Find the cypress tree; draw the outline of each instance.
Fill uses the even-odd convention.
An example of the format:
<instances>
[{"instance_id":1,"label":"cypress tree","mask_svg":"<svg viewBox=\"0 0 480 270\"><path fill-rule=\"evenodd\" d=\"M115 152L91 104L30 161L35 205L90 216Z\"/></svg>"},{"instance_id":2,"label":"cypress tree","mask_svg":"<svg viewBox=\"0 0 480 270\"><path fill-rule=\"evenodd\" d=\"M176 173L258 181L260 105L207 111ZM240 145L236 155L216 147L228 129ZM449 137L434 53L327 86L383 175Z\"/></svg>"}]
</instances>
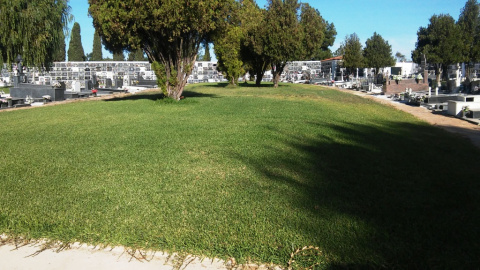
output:
<instances>
[{"instance_id":1,"label":"cypress tree","mask_svg":"<svg viewBox=\"0 0 480 270\"><path fill-rule=\"evenodd\" d=\"M142 49L138 48L140 49L134 50L136 51L129 52L128 57L128 61L145 61L144 53Z\"/></svg>"},{"instance_id":2,"label":"cypress tree","mask_svg":"<svg viewBox=\"0 0 480 270\"><path fill-rule=\"evenodd\" d=\"M113 55L113 61L125 61L124 55L122 51L118 52L114 52Z\"/></svg>"},{"instance_id":3,"label":"cypress tree","mask_svg":"<svg viewBox=\"0 0 480 270\"><path fill-rule=\"evenodd\" d=\"M85 61L85 56L83 47L81 42L80 25L76 22L75 22L72 29L71 39L69 44L68 55L68 61Z\"/></svg>"},{"instance_id":4,"label":"cypress tree","mask_svg":"<svg viewBox=\"0 0 480 270\"><path fill-rule=\"evenodd\" d=\"M205 51L202 61L211 61L211 57L210 53L209 44L207 41L205 44Z\"/></svg>"},{"instance_id":5,"label":"cypress tree","mask_svg":"<svg viewBox=\"0 0 480 270\"><path fill-rule=\"evenodd\" d=\"M101 61L103 60L102 49L101 38L96 30L95 30L93 42L92 56L90 60L91 61Z\"/></svg>"}]
</instances>

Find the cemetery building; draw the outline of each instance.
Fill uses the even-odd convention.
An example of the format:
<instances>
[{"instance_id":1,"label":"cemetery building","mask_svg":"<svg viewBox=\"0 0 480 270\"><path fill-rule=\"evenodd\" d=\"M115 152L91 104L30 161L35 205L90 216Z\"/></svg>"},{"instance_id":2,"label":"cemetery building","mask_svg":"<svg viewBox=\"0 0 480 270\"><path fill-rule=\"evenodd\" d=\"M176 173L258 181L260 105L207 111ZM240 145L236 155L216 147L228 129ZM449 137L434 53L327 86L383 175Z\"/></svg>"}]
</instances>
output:
<instances>
[{"instance_id":1,"label":"cemetery building","mask_svg":"<svg viewBox=\"0 0 480 270\"><path fill-rule=\"evenodd\" d=\"M321 61L322 65L321 66L321 71L325 76L334 81L342 81L343 79L343 56L337 56L332 58L326 59Z\"/></svg>"}]
</instances>

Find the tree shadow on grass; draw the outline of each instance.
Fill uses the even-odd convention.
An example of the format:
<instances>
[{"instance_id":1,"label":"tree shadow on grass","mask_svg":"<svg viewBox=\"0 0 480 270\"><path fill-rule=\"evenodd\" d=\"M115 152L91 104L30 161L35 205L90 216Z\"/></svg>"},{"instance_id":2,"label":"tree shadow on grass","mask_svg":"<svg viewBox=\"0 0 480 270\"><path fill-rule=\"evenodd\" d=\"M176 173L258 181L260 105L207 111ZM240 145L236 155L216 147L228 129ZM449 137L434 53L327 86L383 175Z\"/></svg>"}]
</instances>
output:
<instances>
[{"instance_id":1,"label":"tree shadow on grass","mask_svg":"<svg viewBox=\"0 0 480 270\"><path fill-rule=\"evenodd\" d=\"M240 88L244 88L248 87L249 88L273 88L273 83L263 83L258 86L254 83L248 82L250 83L239 82L237 86L229 86L229 83L227 82L220 82L216 84L209 85L209 87L218 88L229 88L233 89ZM279 88L286 87L287 85L280 84L279 87Z\"/></svg>"},{"instance_id":2,"label":"tree shadow on grass","mask_svg":"<svg viewBox=\"0 0 480 270\"><path fill-rule=\"evenodd\" d=\"M480 151L465 140L459 139L443 131L427 125L418 125L407 123L391 123L374 126L354 124L325 124L320 122L307 124L317 126L321 131L314 139L295 136L286 131L269 128L269 132L281 138L285 147L268 151L268 156L253 161L250 155L233 154L276 184L272 186L272 191L282 195L288 204L310 218L297 226L303 235L312 241L304 245L315 245L334 258L328 269L366 269L377 268L400 269L476 269L480 262L480 230L480 210L478 171L478 159ZM298 219L293 218L286 223L298 224Z\"/></svg>"},{"instance_id":3,"label":"tree shadow on grass","mask_svg":"<svg viewBox=\"0 0 480 270\"><path fill-rule=\"evenodd\" d=\"M124 96L122 97L114 97L109 99L105 99L105 101L123 101L130 100L128 101L143 100L150 100L154 101L164 99L167 97L162 93L160 92L150 92L148 93L142 93ZM181 94L186 98L197 98L206 97L213 98L218 96L214 94L209 94L201 93L193 91L185 91Z\"/></svg>"}]
</instances>

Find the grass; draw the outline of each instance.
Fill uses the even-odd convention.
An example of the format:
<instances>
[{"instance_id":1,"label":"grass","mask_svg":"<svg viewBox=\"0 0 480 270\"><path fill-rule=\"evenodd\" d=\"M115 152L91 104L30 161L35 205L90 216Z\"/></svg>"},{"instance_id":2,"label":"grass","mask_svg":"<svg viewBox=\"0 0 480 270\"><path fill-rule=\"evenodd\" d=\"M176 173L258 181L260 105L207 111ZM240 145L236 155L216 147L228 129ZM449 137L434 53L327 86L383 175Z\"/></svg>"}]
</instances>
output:
<instances>
[{"instance_id":1,"label":"grass","mask_svg":"<svg viewBox=\"0 0 480 270\"><path fill-rule=\"evenodd\" d=\"M0 87L0 93L2 90L5 94L9 94L10 92L9 93L10 87Z\"/></svg>"},{"instance_id":2,"label":"grass","mask_svg":"<svg viewBox=\"0 0 480 270\"><path fill-rule=\"evenodd\" d=\"M452 268L465 269L478 267L480 255L479 239L480 203L477 161L480 153L470 142L431 126L399 111L356 96L314 86L283 85L279 88L244 86L234 89L215 84L189 85L183 101L171 103L154 93L103 101L90 101L0 113L0 143L2 150L0 158L0 231L12 236L126 246L136 248L182 252L223 258L234 257L241 262L248 261L286 265L293 250L308 245L319 247L315 259L320 269L364 268Z\"/></svg>"}]
</instances>

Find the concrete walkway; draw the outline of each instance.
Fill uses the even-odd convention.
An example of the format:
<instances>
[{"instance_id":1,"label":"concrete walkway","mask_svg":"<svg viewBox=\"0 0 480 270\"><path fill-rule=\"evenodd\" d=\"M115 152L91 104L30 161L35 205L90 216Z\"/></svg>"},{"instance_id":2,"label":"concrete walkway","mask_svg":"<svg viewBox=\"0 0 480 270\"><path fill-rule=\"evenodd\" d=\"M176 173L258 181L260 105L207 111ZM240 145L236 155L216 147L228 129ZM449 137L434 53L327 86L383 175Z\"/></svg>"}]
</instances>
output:
<instances>
[{"instance_id":1,"label":"concrete walkway","mask_svg":"<svg viewBox=\"0 0 480 270\"><path fill-rule=\"evenodd\" d=\"M167 254L159 252L146 252L142 253L129 251L122 247L110 248L102 248L78 244L74 244L68 248L54 247L46 248L40 243L33 243L17 246L11 243L4 243L0 248L0 270L66 270L102 270L107 269L124 270L128 269L143 270L170 270L174 269L197 270L211 269L218 270L224 270L229 269L229 263L221 260L203 259L197 257L176 255L170 256Z\"/></svg>"}]
</instances>

